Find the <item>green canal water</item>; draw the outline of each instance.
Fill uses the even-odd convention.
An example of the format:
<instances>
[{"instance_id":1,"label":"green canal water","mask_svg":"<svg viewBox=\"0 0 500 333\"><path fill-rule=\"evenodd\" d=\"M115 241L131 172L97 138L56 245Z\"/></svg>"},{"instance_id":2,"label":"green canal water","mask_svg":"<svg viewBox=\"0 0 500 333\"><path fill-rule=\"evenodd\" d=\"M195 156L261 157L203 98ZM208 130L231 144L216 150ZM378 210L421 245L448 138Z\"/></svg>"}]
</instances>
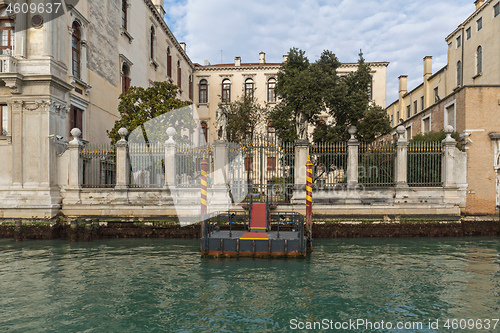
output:
<instances>
[{"instance_id":1,"label":"green canal water","mask_svg":"<svg viewBox=\"0 0 500 333\"><path fill-rule=\"evenodd\" d=\"M291 332L316 326L308 332L500 332L500 322L493 328L500 315L500 238L434 238L430 239L358 239L318 240L313 243L315 251L306 259L203 259L199 256L197 240L148 240L142 239L106 240L90 242L44 241L24 241L0 240L0 332Z\"/></svg>"}]
</instances>

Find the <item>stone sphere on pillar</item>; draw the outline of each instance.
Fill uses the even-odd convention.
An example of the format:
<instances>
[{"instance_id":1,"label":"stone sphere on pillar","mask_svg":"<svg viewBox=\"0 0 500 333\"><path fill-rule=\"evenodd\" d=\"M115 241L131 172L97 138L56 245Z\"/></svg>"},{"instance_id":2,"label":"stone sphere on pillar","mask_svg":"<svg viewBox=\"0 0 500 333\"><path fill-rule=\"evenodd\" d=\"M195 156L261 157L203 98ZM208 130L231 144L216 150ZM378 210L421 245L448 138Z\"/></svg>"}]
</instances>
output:
<instances>
[{"instance_id":1,"label":"stone sphere on pillar","mask_svg":"<svg viewBox=\"0 0 500 333\"><path fill-rule=\"evenodd\" d=\"M445 134L451 134L455 131L454 130L453 126L449 125L446 125L444 129Z\"/></svg>"},{"instance_id":2,"label":"stone sphere on pillar","mask_svg":"<svg viewBox=\"0 0 500 333\"><path fill-rule=\"evenodd\" d=\"M406 130L404 126L400 125L396 128L396 132L400 135L403 135L404 134Z\"/></svg>"},{"instance_id":3,"label":"stone sphere on pillar","mask_svg":"<svg viewBox=\"0 0 500 333\"><path fill-rule=\"evenodd\" d=\"M348 128L348 132L351 136L350 140L354 140L356 139L354 135L357 133L357 128L353 125Z\"/></svg>"},{"instance_id":4,"label":"stone sphere on pillar","mask_svg":"<svg viewBox=\"0 0 500 333\"><path fill-rule=\"evenodd\" d=\"M70 132L70 133L73 137L73 138L78 140L80 137L82 133L80 129L78 128L73 128Z\"/></svg>"},{"instance_id":5,"label":"stone sphere on pillar","mask_svg":"<svg viewBox=\"0 0 500 333\"><path fill-rule=\"evenodd\" d=\"M121 139L121 140L125 140L125 138L129 133L127 129L123 127L118 130L118 134L120 135Z\"/></svg>"}]
</instances>

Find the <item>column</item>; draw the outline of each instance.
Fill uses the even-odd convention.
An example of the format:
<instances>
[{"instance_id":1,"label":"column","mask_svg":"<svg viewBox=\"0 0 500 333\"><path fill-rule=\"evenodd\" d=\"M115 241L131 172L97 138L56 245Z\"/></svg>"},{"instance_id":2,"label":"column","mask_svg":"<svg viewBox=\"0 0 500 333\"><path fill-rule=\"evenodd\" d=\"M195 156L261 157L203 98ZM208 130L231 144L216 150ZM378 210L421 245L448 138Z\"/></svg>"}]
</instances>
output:
<instances>
[{"instance_id":1,"label":"column","mask_svg":"<svg viewBox=\"0 0 500 333\"><path fill-rule=\"evenodd\" d=\"M176 150L177 146L175 140L174 142L173 137L176 133L176 130L172 127L167 128L167 134L169 137L169 139L165 141L164 145L165 149L165 181L164 188L168 188L173 189L176 185Z\"/></svg>"},{"instance_id":2,"label":"column","mask_svg":"<svg viewBox=\"0 0 500 333\"><path fill-rule=\"evenodd\" d=\"M395 181L396 187L408 187L407 178L407 152L408 142L406 138L405 139L405 134L406 130L404 126L399 125L396 130L398 134L398 139L396 145L396 150L395 173Z\"/></svg>"},{"instance_id":3,"label":"column","mask_svg":"<svg viewBox=\"0 0 500 333\"><path fill-rule=\"evenodd\" d=\"M443 155L442 166L442 180L444 188L451 187L456 187L455 172L455 160L456 140L451 137L451 135L454 131L454 128L450 125L446 125L444 130L446 137L442 142Z\"/></svg>"},{"instance_id":4,"label":"column","mask_svg":"<svg viewBox=\"0 0 500 333\"><path fill-rule=\"evenodd\" d=\"M305 140L295 140L295 161L294 166L295 170L294 174L295 182L295 186L297 190L300 186L304 187L306 183L306 165L308 160L309 152L309 142Z\"/></svg>"},{"instance_id":5,"label":"column","mask_svg":"<svg viewBox=\"0 0 500 333\"><path fill-rule=\"evenodd\" d=\"M126 137L128 134L128 130L125 128L120 128L118 132L121 138L116 144L116 184L115 189L127 189L129 184L130 178L129 174L130 170L130 166L128 162L128 148L129 146Z\"/></svg>"},{"instance_id":6,"label":"column","mask_svg":"<svg viewBox=\"0 0 500 333\"><path fill-rule=\"evenodd\" d=\"M68 143L69 157L69 170L68 174L69 178L69 188L75 189L79 189L82 183L83 179L83 171L82 164L81 153L83 146L80 140L81 132L78 128L73 128L70 133L74 139Z\"/></svg>"},{"instance_id":7,"label":"column","mask_svg":"<svg viewBox=\"0 0 500 333\"><path fill-rule=\"evenodd\" d=\"M347 173L347 181L348 187L352 188L357 186L359 178L358 167L359 142L354 135L357 133L357 128L354 126L349 126L348 132L351 136L348 142L348 150Z\"/></svg>"}]
</instances>

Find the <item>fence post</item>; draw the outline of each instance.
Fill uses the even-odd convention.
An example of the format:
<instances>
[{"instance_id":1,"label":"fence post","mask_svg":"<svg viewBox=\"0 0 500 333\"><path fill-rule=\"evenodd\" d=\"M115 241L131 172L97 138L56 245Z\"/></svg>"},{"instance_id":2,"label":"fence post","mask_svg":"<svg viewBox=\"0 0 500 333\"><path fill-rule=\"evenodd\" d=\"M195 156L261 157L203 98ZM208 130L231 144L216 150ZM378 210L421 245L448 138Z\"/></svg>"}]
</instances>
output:
<instances>
[{"instance_id":1,"label":"fence post","mask_svg":"<svg viewBox=\"0 0 500 333\"><path fill-rule=\"evenodd\" d=\"M164 162L165 168L165 179L164 188L174 188L176 184L176 153L177 147L176 143L172 137L176 134L176 130L172 127L169 127L166 132L169 137L169 139L165 141L164 145L165 149L164 148L165 156Z\"/></svg>"},{"instance_id":2,"label":"fence post","mask_svg":"<svg viewBox=\"0 0 500 333\"><path fill-rule=\"evenodd\" d=\"M228 168L229 146L228 142L222 141L217 141L213 144L214 148L214 166L213 170L214 180L214 186L219 187L226 187L227 182L226 177L227 179Z\"/></svg>"},{"instance_id":3,"label":"fence post","mask_svg":"<svg viewBox=\"0 0 500 333\"><path fill-rule=\"evenodd\" d=\"M81 130L77 128L73 128L70 133L74 137L68 144L69 156L69 168L68 177L69 175L68 183L69 187L74 189L78 189L82 185L83 177L83 168L81 154L83 146L80 140Z\"/></svg>"},{"instance_id":4,"label":"fence post","mask_svg":"<svg viewBox=\"0 0 500 333\"><path fill-rule=\"evenodd\" d=\"M294 142L295 150L294 173L294 188L292 197L291 201L295 204L304 204L306 185L306 164L308 160L309 152L309 142L306 140L297 140Z\"/></svg>"},{"instance_id":5,"label":"fence post","mask_svg":"<svg viewBox=\"0 0 500 333\"><path fill-rule=\"evenodd\" d=\"M408 142L404 135L406 131L404 126L401 125L397 127L396 131L398 134L398 139L396 145L396 152L395 175L395 181L396 187L408 187L407 176L407 160Z\"/></svg>"},{"instance_id":6,"label":"fence post","mask_svg":"<svg viewBox=\"0 0 500 333\"><path fill-rule=\"evenodd\" d=\"M359 142L354 135L357 133L357 128L354 126L350 126L348 132L352 137L348 140L348 150L347 173L347 183L350 188L357 186L359 178L358 167Z\"/></svg>"},{"instance_id":7,"label":"fence post","mask_svg":"<svg viewBox=\"0 0 500 333\"><path fill-rule=\"evenodd\" d=\"M116 182L115 189L127 189L129 184L130 178L129 174L130 168L128 161L128 149L129 145L125 137L128 135L128 130L125 128L120 128L118 132L121 138L116 144Z\"/></svg>"},{"instance_id":8,"label":"fence post","mask_svg":"<svg viewBox=\"0 0 500 333\"><path fill-rule=\"evenodd\" d=\"M309 142L306 140L295 140L295 161L294 165L295 169L294 180L296 186L305 186L306 182L306 164L308 160L309 152Z\"/></svg>"},{"instance_id":9,"label":"fence post","mask_svg":"<svg viewBox=\"0 0 500 333\"><path fill-rule=\"evenodd\" d=\"M455 187L457 183L454 176L455 172L459 172L459 170L455 170L456 167L455 162L455 156L456 140L451 137L451 135L454 131L454 128L450 125L446 125L444 130L446 137L442 142L443 157L442 162L442 177L443 187L447 188L451 187Z\"/></svg>"}]
</instances>

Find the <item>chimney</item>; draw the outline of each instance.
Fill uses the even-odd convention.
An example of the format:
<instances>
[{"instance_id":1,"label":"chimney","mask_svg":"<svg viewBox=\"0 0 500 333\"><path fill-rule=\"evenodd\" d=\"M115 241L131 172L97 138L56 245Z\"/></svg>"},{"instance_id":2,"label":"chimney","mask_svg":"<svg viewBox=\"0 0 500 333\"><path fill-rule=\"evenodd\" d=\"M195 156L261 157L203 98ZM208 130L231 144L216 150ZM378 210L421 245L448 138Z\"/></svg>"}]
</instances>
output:
<instances>
[{"instance_id":1,"label":"chimney","mask_svg":"<svg viewBox=\"0 0 500 333\"><path fill-rule=\"evenodd\" d=\"M241 67L241 57L237 56L239 57L235 57L235 66L239 67L240 65Z\"/></svg>"},{"instance_id":2,"label":"chimney","mask_svg":"<svg viewBox=\"0 0 500 333\"><path fill-rule=\"evenodd\" d=\"M260 56L259 59L259 64L265 64L265 54L264 52L260 52L259 55Z\"/></svg>"},{"instance_id":3,"label":"chimney","mask_svg":"<svg viewBox=\"0 0 500 333\"><path fill-rule=\"evenodd\" d=\"M288 59L288 55L283 55L283 62L286 62Z\"/></svg>"},{"instance_id":4,"label":"chimney","mask_svg":"<svg viewBox=\"0 0 500 333\"><path fill-rule=\"evenodd\" d=\"M476 6L476 10L477 10L484 4L485 0L477 0L474 2Z\"/></svg>"},{"instance_id":5,"label":"chimney","mask_svg":"<svg viewBox=\"0 0 500 333\"><path fill-rule=\"evenodd\" d=\"M210 62L208 60L204 60L204 66L210 66Z\"/></svg>"},{"instance_id":6,"label":"chimney","mask_svg":"<svg viewBox=\"0 0 500 333\"><path fill-rule=\"evenodd\" d=\"M407 75L402 75L398 77L399 81L399 95L402 96L406 94L407 92Z\"/></svg>"},{"instance_id":7,"label":"chimney","mask_svg":"<svg viewBox=\"0 0 500 333\"><path fill-rule=\"evenodd\" d=\"M430 94L430 86L428 81L431 76L432 76L432 56L427 56L423 58L424 64L423 76L424 92L424 108L425 108L429 107L432 103L433 99Z\"/></svg>"},{"instance_id":8,"label":"chimney","mask_svg":"<svg viewBox=\"0 0 500 333\"><path fill-rule=\"evenodd\" d=\"M181 42L179 43L183 51L186 52L186 43L185 42Z\"/></svg>"},{"instance_id":9,"label":"chimney","mask_svg":"<svg viewBox=\"0 0 500 333\"><path fill-rule=\"evenodd\" d=\"M163 6L163 0L152 0L153 3L156 8L161 15L163 17L166 13Z\"/></svg>"}]
</instances>

